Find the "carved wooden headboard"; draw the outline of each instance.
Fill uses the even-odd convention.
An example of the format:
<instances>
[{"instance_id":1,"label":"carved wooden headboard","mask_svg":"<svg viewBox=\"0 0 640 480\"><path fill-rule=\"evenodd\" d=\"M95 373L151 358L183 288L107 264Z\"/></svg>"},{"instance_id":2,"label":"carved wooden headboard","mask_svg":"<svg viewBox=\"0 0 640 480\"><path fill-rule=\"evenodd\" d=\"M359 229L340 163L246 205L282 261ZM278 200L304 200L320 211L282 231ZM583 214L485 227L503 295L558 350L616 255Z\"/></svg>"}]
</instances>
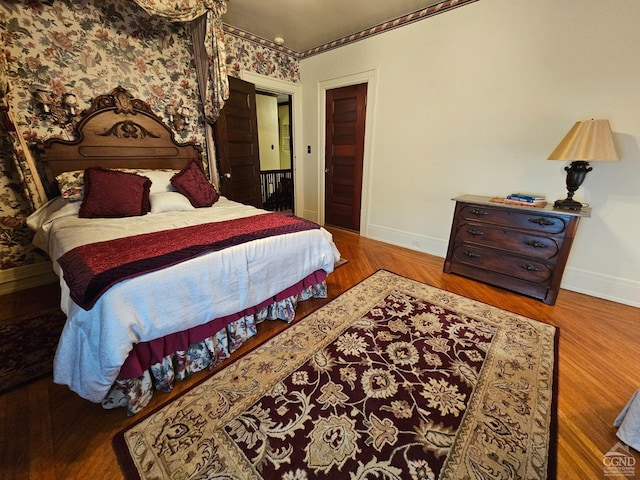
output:
<instances>
[{"instance_id":1,"label":"carved wooden headboard","mask_svg":"<svg viewBox=\"0 0 640 480\"><path fill-rule=\"evenodd\" d=\"M78 137L74 140L49 139L37 145L48 190L57 193L58 189L55 177L65 171L83 170L90 167L121 168L146 168L150 169L163 168L180 169L192 159L201 160L201 148L193 143L180 144L176 142L172 130L163 123L162 119L154 114L147 103L133 97L128 91L121 87L117 87L109 94L97 96L76 127Z\"/></svg>"}]
</instances>

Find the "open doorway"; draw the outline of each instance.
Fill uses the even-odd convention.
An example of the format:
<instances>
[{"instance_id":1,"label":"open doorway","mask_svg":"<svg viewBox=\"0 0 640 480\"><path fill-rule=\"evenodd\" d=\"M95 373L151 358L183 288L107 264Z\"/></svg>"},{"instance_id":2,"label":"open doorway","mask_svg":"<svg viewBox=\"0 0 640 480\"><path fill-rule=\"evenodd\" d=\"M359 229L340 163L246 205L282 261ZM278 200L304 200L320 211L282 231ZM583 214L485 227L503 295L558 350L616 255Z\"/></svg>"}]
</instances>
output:
<instances>
[{"instance_id":1,"label":"open doorway","mask_svg":"<svg viewBox=\"0 0 640 480\"><path fill-rule=\"evenodd\" d=\"M303 162L298 161L304 157L304 150L302 136L302 129L298 127L302 124L302 89L300 84L288 81L278 79L242 69L239 76L244 80L253 83L256 87L257 91L275 94L283 94L289 97L290 103L290 122L289 127L290 133L291 163L293 185L293 211L297 215L306 218L315 218L316 214L315 211L309 212L305 209L303 190Z\"/></svg>"},{"instance_id":2,"label":"open doorway","mask_svg":"<svg viewBox=\"0 0 640 480\"><path fill-rule=\"evenodd\" d=\"M292 132L291 123L292 116L291 105L291 96L287 94L256 90L256 109L258 129L258 138L260 157L260 171L263 208L273 211L294 212L294 190L293 167Z\"/></svg>"}]
</instances>

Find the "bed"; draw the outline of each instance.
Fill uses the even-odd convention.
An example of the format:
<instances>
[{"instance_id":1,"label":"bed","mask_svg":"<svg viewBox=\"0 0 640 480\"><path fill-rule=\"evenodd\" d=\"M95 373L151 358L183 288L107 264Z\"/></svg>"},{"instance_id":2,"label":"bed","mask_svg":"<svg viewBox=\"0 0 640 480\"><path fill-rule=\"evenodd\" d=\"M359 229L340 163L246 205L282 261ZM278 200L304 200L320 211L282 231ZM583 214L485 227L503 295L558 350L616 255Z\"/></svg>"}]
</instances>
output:
<instances>
[{"instance_id":1,"label":"bed","mask_svg":"<svg viewBox=\"0 0 640 480\"><path fill-rule=\"evenodd\" d=\"M155 390L171 391L175 381L223 361L256 332L256 325L265 319L293 321L297 302L312 297L326 297L326 278L340 257L329 232L310 221L237 203L220 196L203 174L200 148L193 144L177 144L170 129L151 110L148 104L131 96L126 90L119 88L95 99L78 124L76 140L50 139L38 146L46 184L53 198L29 217L28 224L35 232L34 243L50 255L61 286L61 308L68 317L54 359L54 382L66 385L84 398L108 408L125 407L131 415L146 407Z\"/></svg>"}]
</instances>

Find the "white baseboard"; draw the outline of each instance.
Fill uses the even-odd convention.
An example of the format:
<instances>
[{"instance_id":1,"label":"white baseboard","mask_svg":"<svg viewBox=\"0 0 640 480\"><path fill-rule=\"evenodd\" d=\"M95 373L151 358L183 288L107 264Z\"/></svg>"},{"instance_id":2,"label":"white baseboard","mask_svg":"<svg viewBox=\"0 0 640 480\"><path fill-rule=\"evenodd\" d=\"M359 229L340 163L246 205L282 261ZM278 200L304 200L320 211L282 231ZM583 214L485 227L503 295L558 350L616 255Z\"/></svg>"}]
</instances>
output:
<instances>
[{"instance_id":1,"label":"white baseboard","mask_svg":"<svg viewBox=\"0 0 640 480\"><path fill-rule=\"evenodd\" d=\"M441 257L443 258L443 263L447 253L448 241L443 240L394 229L377 225L369 224L366 236L370 238L406 248Z\"/></svg>"},{"instance_id":2,"label":"white baseboard","mask_svg":"<svg viewBox=\"0 0 640 480\"><path fill-rule=\"evenodd\" d=\"M0 295L11 293L22 290L57 282L58 280L52 269L52 262L40 262L33 264L4 270L0 270Z\"/></svg>"},{"instance_id":3,"label":"white baseboard","mask_svg":"<svg viewBox=\"0 0 640 480\"><path fill-rule=\"evenodd\" d=\"M606 275L567 266L564 273L561 288L607 300L635 307L640 307L640 282ZM368 237L377 240L444 258L443 263L447 252L448 240L442 240L370 224L368 230Z\"/></svg>"},{"instance_id":4,"label":"white baseboard","mask_svg":"<svg viewBox=\"0 0 640 480\"><path fill-rule=\"evenodd\" d=\"M640 282L611 276L595 272L587 271L579 268L567 267L565 270L561 287L576 292L640 308Z\"/></svg>"},{"instance_id":5,"label":"white baseboard","mask_svg":"<svg viewBox=\"0 0 640 480\"><path fill-rule=\"evenodd\" d=\"M304 210L303 211L302 215L298 215L305 219L318 223L319 222L318 215L318 211Z\"/></svg>"}]
</instances>

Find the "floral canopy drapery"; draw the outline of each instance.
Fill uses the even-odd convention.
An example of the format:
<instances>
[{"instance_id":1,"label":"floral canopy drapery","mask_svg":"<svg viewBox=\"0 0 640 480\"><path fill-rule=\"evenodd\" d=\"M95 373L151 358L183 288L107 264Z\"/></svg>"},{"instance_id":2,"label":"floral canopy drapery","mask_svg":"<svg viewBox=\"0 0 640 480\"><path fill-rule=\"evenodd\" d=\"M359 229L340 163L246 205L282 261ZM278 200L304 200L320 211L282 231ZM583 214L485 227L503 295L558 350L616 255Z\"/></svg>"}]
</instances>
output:
<instances>
[{"instance_id":1,"label":"floral canopy drapery","mask_svg":"<svg viewBox=\"0 0 640 480\"><path fill-rule=\"evenodd\" d=\"M5 155L13 161L17 173L22 183L24 197L34 211L48 200L42 183L38 175L33 175L36 171L35 162L30 150L27 145L25 140L16 129L16 122L6 97L10 88L5 55L0 53L0 133L2 137L0 144L0 154Z\"/></svg>"},{"instance_id":2,"label":"floral canopy drapery","mask_svg":"<svg viewBox=\"0 0 640 480\"><path fill-rule=\"evenodd\" d=\"M229 90L226 69L226 52L221 17L226 11L227 5L226 0L133 0L150 15L157 15L172 21L190 21L192 25L198 24L203 26L203 31L198 40L196 67L204 73L198 77L204 113L207 120L205 127L207 147L209 154L209 166L212 179L217 179L214 158L215 154L210 125L215 122L229 95ZM4 143L0 145L9 153L24 187L24 197L34 211L48 200L35 166L35 161L23 135L15 129L16 123L10 108L7 94L11 83L4 55L0 55L0 118L3 122L0 129Z\"/></svg>"},{"instance_id":3,"label":"floral canopy drapery","mask_svg":"<svg viewBox=\"0 0 640 480\"><path fill-rule=\"evenodd\" d=\"M204 45L207 58L207 80L204 85L200 85L201 91L204 92L203 99L204 114L210 124L216 121L229 95L229 87L226 68L226 57L221 17L226 12L227 6L227 0L135 0L133 1L151 15L161 16L172 21L190 22L206 14L206 26L204 38ZM196 63L200 58L196 54Z\"/></svg>"},{"instance_id":4,"label":"floral canopy drapery","mask_svg":"<svg viewBox=\"0 0 640 480\"><path fill-rule=\"evenodd\" d=\"M7 70L6 59L4 54L0 54L0 101L5 97L9 90L9 79L7 74Z\"/></svg>"}]
</instances>

